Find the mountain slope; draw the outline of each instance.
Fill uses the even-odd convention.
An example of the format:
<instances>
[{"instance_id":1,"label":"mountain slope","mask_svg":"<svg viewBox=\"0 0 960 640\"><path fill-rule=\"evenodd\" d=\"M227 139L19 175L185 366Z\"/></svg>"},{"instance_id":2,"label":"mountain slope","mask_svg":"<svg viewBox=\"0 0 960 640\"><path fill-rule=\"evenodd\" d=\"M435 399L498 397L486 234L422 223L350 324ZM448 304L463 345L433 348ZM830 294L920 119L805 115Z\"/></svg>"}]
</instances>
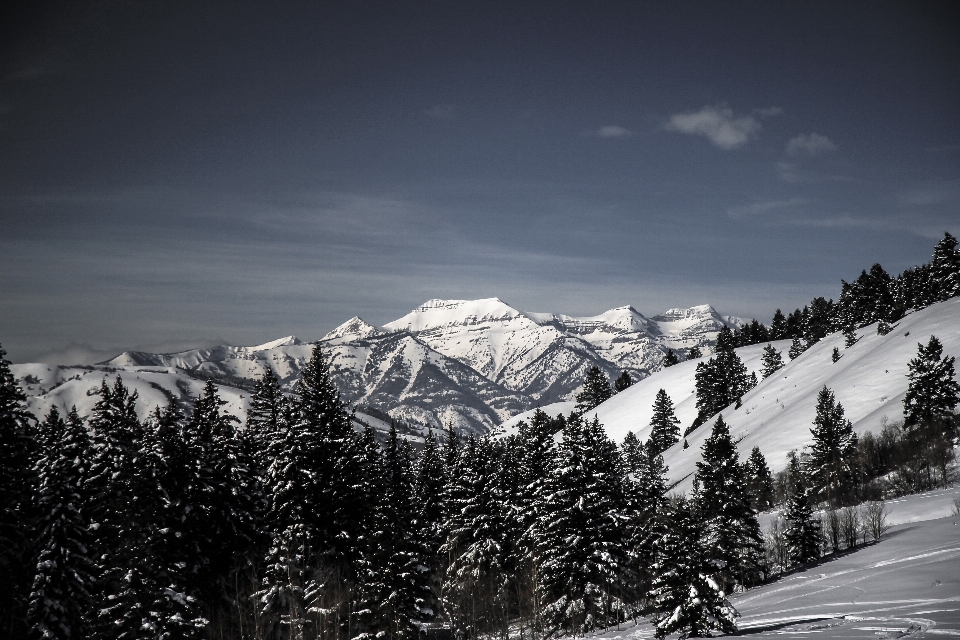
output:
<instances>
[{"instance_id":1,"label":"mountain slope","mask_svg":"<svg viewBox=\"0 0 960 640\"><path fill-rule=\"evenodd\" d=\"M902 400L907 388L908 361L916 355L918 343L926 344L932 334L943 342L945 355L960 356L960 298L955 298L910 314L897 323L888 335L879 336L874 325L859 329L859 342L844 350L844 337L839 333L829 335L744 396L740 408L729 407L722 412L743 459L754 446L759 446L773 472L785 468L788 451L801 449L811 441L810 430L815 413L817 394L823 386L829 387L843 406L857 433L880 431L884 419L892 421L902 418ZM677 415L685 429L696 415L693 395L695 362L676 365L639 382L598 407L595 412L611 437L619 441L631 430L644 440L649 436L649 422L653 400L658 389L664 388L677 405ZM679 483L678 490L688 490L696 463L700 458L702 443L709 435L713 419L687 437L689 448L684 450L680 442L664 453L671 480ZM758 370L762 344L737 350L748 369ZM838 362L832 363L833 347L839 347L842 357ZM774 345L785 354L788 343L783 341Z\"/></svg>"}]
</instances>

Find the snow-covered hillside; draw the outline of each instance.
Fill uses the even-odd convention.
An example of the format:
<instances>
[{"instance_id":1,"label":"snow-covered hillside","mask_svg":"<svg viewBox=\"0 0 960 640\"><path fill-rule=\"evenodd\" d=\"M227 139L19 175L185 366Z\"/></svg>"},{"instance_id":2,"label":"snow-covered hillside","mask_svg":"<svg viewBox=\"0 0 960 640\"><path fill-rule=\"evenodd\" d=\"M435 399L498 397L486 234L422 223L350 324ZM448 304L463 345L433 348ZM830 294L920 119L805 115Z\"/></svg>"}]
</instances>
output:
<instances>
[{"instance_id":1,"label":"snow-covered hillside","mask_svg":"<svg viewBox=\"0 0 960 640\"><path fill-rule=\"evenodd\" d=\"M628 305L594 317L578 318L560 314L522 312L495 298L470 301L433 299L380 329L355 316L319 340L330 359L334 379L347 403L386 413L396 419L437 428L451 424L459 430L480 433L535 405L573 398L590 366L600 366L612 379L625 369L637 380L656 370L668 348L684 350L698 344L707 353L721 327L738 325L739 319L721 316L709 305L670 311L649 320ZM289 392L314 347L290 336L252 347L222 346L170 354L126 352L96 367L61 367L43 364L17 365L20 377L30 375L44 382L26 386L33 405L42 413L54 404L65 410L82 395L99 386L101 378L118 374L139 390L143 405L163 404L169 396L187 403L207 377L224 386L223 397L233 397L231 408L241 416L254 381L271 369Z\"/></svg>"},{"instance_id":2,"label":"snow-covered hillside","mask_svg":"<svg viewBox=\"0 0 960 640\"><path fill-rule=\"evenodd\" d=\"M801 449L811 442L810 430L815 413L817 394L823 386L829 387L843 406L857 433L880 431L884 419L892 421L902 418L902 401L907 388L908 363L917 353L918 343L926 344L932 334L940 338L947 356L960 356L960 298L955 298L910 314L897 323L887 335L877 335L875 324L859 330L857 343L845 350L841 333L829 335L744 396L740 408L729 407L721 412L738 446L742 458L758 445L773 471L785 468L788 451ZM649 435L649 426L654 398L659 389L665 389L675 404L682 430L688 427L696 417L694 376L696 365L694 361L679 364L648 377L599 406L594 412L610 436L620 442L629 430L645 440ZM682 492L689 489L703 442L710 434L711 421L686 437L690 447L684 450L680 441L664 454L670 478ZM755 345L736 350L748 369L759 373L761 351L765 345ZM547 405L544 410L552 414L569 411L569 405ZM788 341L772 343L787 358ZM834 347L838 347L843 356L835 364L831 358ZM530 412L505 423L506 431Z\"/></svg>"}]
</instances>

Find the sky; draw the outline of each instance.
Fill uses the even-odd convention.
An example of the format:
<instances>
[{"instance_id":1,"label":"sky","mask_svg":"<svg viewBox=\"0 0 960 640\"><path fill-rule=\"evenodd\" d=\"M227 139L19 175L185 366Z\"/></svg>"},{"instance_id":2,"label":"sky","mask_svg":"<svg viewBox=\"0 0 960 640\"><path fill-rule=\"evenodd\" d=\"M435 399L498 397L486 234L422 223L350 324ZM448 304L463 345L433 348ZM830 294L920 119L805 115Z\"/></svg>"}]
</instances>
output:
<instances>
[{"instance_id":1,"label":"sky","mask_svg":"<svg viewBox=\"0 0 960 640\"><path fill-rule=\"evenodd\" d=\"M0 341L11 360L91 363L130 349L166 352L218 344L251 345L292 334L311 341L355 315L380 326L428 300L497 297L522 310L592 315L629 303L645 315L709 302L721 313L769 321L776 308L796 309L816 296L838 297L841 284L878 261L892 274L927 261L945 230L960 236L960 29L952 3L913 2L325 2L114 2L20 3L0 19Z\"/></svg>"}]
</instances>

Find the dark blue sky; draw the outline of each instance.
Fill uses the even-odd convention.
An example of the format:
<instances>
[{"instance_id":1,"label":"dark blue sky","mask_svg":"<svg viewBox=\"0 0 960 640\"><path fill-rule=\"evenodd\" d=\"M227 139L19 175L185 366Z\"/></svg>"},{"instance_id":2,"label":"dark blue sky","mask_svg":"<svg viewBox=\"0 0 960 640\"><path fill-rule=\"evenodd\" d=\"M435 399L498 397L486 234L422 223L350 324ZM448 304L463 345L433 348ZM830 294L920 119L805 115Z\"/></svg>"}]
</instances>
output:
<instances>
[{"instance_id":1,"label":"dark blue sky","mask_svg":"<svg viewBox=\"0 0 960 640\"><path fill-rule=\"evenodd\" d=\"M292 333L311 340L355 314L380 325L430 298L499 297L521 309L587 315L629 303L645 314L709 301L723 313L769 320L774 309L799 307L816 295L837 296L840 283L877 261L893 273L926 260L944 231L960 234L960 29L950 3L612 2L72 3L29 3L2 18L0 85L0 340L13 360L90 358L130 348L169 350L214 343L253 344Z\"/></svg>"}]
</instances>

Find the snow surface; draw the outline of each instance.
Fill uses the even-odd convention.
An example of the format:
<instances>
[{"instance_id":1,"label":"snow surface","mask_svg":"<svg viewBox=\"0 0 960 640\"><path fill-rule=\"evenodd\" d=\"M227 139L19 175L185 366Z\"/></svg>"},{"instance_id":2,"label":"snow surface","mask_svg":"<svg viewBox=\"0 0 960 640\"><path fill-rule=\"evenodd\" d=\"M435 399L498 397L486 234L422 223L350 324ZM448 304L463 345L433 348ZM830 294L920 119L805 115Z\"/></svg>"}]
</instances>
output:
<instances>
[{"instance_id":1,"label":"snow surface","mask_svg":"<svg viewBox=\"0 0 960 640\"><path fill-rule=\"evenodd\" d=\"M746 394L739 409L731 406L721 412L744 460L754 446L759 446L773 473L785 467L788 451L801 449L811 442L810 430L815 413L817 395L823 386L829 387L842 405L856 432L879 432L884 420L894 421L902 418L902 400L907 389L908 362L917 355L918 343L926 344L931 335L936 335L944 345L944 353L949 356L960 356L960 298L955 298L910 314L897 323L886 336L877 335L875 324L858 330L858 342L846 350L842 333L831 334ZM656 392L663 387L674 402L682 432L696 418L695 399L695 361L681 363L661 371L635 384L598 407L594 411L610 436L620 442L629 430L643 440L649 438L649 422ZM687 437L689 448L684 450L680 441L664 453L669 477L679 491L689 490L703 442L710 434L712 419ZM736 350L748 369L759 373L763 344ZM773 342L787 360L788 341ZM842 355L838 362L832 363L833 347L838 347Z\"/></svg>"}]
</instances>

